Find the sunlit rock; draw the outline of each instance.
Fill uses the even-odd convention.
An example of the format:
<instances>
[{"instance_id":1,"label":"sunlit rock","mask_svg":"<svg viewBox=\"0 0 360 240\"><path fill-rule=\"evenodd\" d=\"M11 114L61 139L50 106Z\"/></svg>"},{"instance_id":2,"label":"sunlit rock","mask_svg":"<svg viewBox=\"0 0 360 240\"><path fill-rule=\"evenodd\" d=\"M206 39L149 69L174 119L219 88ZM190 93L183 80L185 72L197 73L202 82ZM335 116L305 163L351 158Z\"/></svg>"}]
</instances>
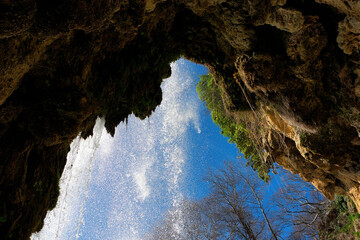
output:
<instances>
[{"instance_id":1,"label":"sunlit rock","mask_svg":"<svg viewBox=\"0 0 360 240\"><path fill-rule=\"evenodd\" d=\"M359 88L360 59L359 54L360 12L359 1L316 0L294 1L237 0L201 1L182 0L90 1L13 1L1 0L0 5L0 177L2 206L0 204L1 236L10 239L27 239L32 232L41 229L47 210L54 207L58 193L58 180L63 170L71 141L81 132L84 138L90 136L97 116L104 117L106 130L114 136L116 126L132 113L142 119L150 115L162 99L160 85L163 79L170 75L170 63L181 56L208 66L216 77L217 84L226 92L229 113L235 116L242 111L250 111L248 104L268 118L258 120L263 127L259 142L270 141L273 148L264 149L276 162L312 183L330 199L336 194L348 194L360 210L359 157L359 115L360 111ZM282 122L289 131L284 133L279 126ZM275 147L279 141L287 147Z\"/></svg>"}]
</instances>

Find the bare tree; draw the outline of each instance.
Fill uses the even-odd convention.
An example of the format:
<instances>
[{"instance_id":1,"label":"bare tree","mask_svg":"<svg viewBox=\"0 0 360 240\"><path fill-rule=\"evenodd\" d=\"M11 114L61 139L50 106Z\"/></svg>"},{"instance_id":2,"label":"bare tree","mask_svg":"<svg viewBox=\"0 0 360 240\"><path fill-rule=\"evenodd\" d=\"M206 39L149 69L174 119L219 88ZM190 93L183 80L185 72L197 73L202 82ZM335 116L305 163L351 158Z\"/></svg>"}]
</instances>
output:
<instances>
[{"instance_id":1,"label":"bare tree","mask_svg":"<svg viewBox=\"0 0 360 240\"><path fill-rule=\"evenodd\" d=\"M278 169L283 179L280 189L269 189L268 185L259 178L257 174L238 161L229 161L224 163L224 167L210 172L205 179L212 189L209 196L198 201L184 201L175 208L167 212L164 219L146 239L173 240L235 240L243 239L250 240L309 239L318 239L318 230L317 225L320 218L326 212L328 201L310 184L303 181L300 177L288 173L284 170ZM265 195L273 195L270 201L265 202ZM274 177L276 182L280 177Z\"/></svg>"},{"instance_id":2,"label":"bare tree","mask_svg":"<svg viewBox=\"0 0 360 240\"><path fill-rule=\"evenodd\" d=\"M229 219L223 219L227 224L230 233L235 234L237 240L239 236L244 239L278 239L278 234L274 229L270 220L268 217L268 211L264 205L264 193L263 188L265 184L253 171L249 170L239 161L235 162L229 161L224 163L225 167L222 169L215 172L210 172L206 179L210 184L212 188L212 195L228 214L223 214Z\"/></svg>"},{"instance_id":3,"label":"bare tree","mask_svg":"<svg viewBox=\"0 0 360 240\"><path fill-rule=\"evenodd\" d=\"M281 181L282 185L273 197L273 202L277 209L277 218L281 221L281 225L285 228L292 228L290 239L319 239L318 234L318 227L317 225L320 220L320 217L324 215L328 208L329 201L310 183L304 181L300 177L285 170L280 170Z\"/></svg>"},{"instance_id":4,"label":"bare tree","mask_svg":"<svg viewBox=\"0 0 360 240\"><path fill-rule=\"evenodd\" d=\"M210 240L222 239L224 228L219 218L220 217L220 213L216 203L209 197L198 201L182 201L177 207L170 210L165 214L164 218L151 233L146 236L145 239L150 240Z\"/></svg>"}]
</instances>

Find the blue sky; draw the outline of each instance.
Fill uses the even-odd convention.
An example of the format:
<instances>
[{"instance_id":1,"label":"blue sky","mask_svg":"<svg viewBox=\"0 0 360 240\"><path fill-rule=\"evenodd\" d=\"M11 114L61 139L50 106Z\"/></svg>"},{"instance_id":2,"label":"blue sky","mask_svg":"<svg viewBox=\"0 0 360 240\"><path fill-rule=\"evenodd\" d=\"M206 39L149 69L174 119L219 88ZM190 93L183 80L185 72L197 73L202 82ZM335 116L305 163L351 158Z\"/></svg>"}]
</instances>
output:
<instances>
[{"instance_id":1,"label":"blue sky","mask_svg":"<svg viewBox=\"0 0 360 240\"><path fill-rule=\"evenodd\" d=\"M206 110L204 104L197 98L196 85L199 79L199 74L207 74L206 67L181 59L172 64L172 76L162 83L163 101L150 118L142 121L131 115L127 125L122 123L117 128L113 139L105 132L103 120L98 120L94 132L94 136L86 140L76 139L71 146L71 151L68 156L68 162L61 180L61 193L57 206L54 211L49 213L45 221L45 227L40 233L33 235L31 239L115 239L126 240L139 239L155 225L161 219L166 210L177 206L182 199L198 199L203 197L210 191L203 179L209 168L216 168L221 167L223 160L233 159L238 156L238 152L234 144L229 144L212 121L210 115Z\"/></svg>"}]
</instances>

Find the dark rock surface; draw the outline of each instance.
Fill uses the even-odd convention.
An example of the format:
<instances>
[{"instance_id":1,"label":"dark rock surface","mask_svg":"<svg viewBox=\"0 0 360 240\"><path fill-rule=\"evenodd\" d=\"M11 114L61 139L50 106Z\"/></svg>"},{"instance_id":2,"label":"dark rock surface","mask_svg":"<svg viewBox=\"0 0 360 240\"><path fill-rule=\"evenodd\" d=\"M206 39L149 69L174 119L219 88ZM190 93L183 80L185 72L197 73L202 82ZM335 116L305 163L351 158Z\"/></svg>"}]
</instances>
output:
<instances>
[{"instance_id":1,"label":"dark rock surface","mask_svg":"<svg viewBox=\"0 0 360 240\"><path fill-rule=\"evenodd\" d=\"M64 167L70 142L81 132L85 138L90 135L97 116L105 117L107 130L113 135L116 126L132 113L143 119L150 114L161 101L161 81L171 73L169 63L182 56L199 63L206 64L216 76L218 83L228 94L232 105L230 110L235 116L246 98L255 104L263 115L266 134L262 138L267 144L265 150L276 162L311 182L330 199L336 194L348 194L360 209L360 1L330 0L305 1L287 0L117 0L67 0L63 1L23 0L14 1L0 0L0 199L0 232L4 239L27 239L33 231L40 230L47 211L55 206L58 193L58 180ZM280 141L286 144L286 149L278 145Z\"/></svg>"}]
</instances>

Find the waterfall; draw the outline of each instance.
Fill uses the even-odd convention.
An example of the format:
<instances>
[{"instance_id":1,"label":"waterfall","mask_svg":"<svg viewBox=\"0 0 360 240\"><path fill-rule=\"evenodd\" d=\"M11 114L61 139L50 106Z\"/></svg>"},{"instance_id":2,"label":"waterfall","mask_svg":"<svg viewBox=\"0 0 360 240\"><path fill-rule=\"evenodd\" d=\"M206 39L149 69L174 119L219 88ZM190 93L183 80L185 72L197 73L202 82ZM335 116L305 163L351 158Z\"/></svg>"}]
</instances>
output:
<instances>
[{"instance_id":1,"label":"waterfall","mask_svg":"<svg viewBox=\"0 0 360 240\"><path fill-rule=\"evenodd\" d=\"M83 222L83 214L88 192L88 187L91 177L93 159L104 131L104 120L99 118L97 120L93 130L93 136L88 137L86 140L82 139L78 136L72 143L70 147L70 151L67 156L67 162L59 183L61 189L57 204L53 210L48 212L45 220L43 229L38 233L32 234L31 239L35 240L50 239L62 239L62 232L67 230L63 228L70 227L65 224L69 219L76 218L78 223L72 231L76 231L75 239L78 239L79 230Z\"/></svg>"},{"instance_id":2,"label":"waterfall","mask_svg":"<svg viewBox=\"0 0 360 240\"><path fill-rule=\"evenodd\" d=\"M129 117L127 125L123 122L117 127L115 137L111 138L104 129L104 120L98 120L95 127L93 136L84 141L78 138L72 143L66 166L60 182L60 196L56 208L47 215L44 228L38 233L32 235L32 239L40 240L55 239L102 239L138 240L156 224L162 218L162 214L169 208L177 208L184 197L184 178L186 174L188 143L187 139L189 130L200 134L199 113L199 100L194 90L196 82L191 73L187 72L185 59L172 64L172 76L162 83L163 99L161 104L147 121L141 121L133 116ZM174 223L180 235L182 225L180 217L178 222ZM176 214L181 217L181 211Z\"/></svg>"}]
</instances>

